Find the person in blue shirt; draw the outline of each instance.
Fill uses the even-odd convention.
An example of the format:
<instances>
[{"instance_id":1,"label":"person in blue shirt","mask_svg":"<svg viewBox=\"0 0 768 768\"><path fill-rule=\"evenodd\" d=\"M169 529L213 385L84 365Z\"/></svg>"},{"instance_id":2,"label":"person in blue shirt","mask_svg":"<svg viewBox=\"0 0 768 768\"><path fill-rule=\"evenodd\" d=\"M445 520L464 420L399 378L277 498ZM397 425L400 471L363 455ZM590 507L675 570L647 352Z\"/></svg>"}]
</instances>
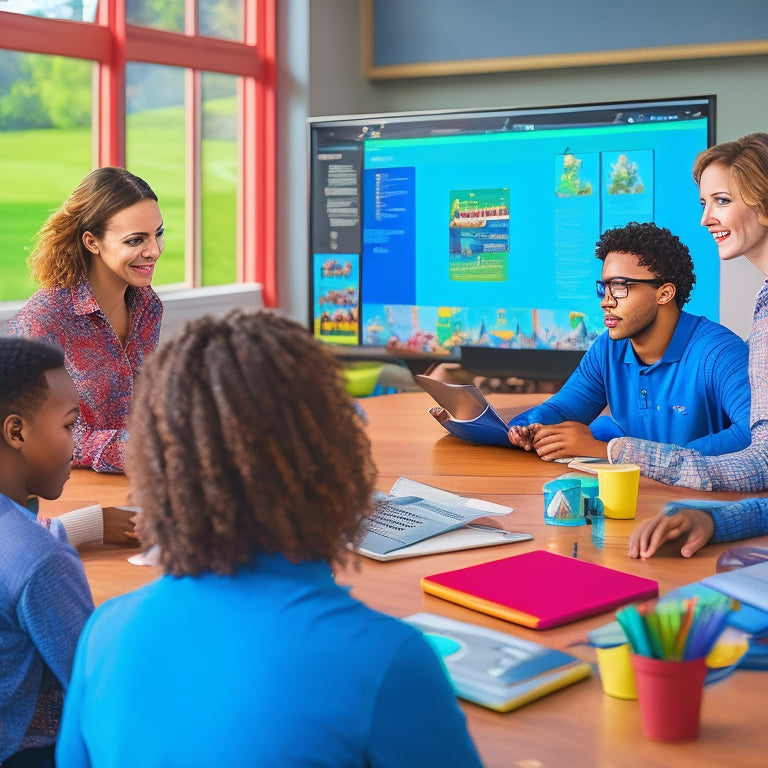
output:
<instances>
[{"instance_id":1,"label":"person in blue shirt","mask_svg":"<svg viewBox=\"0 0 768 768\"><path fill-rule=\"evenodd\" d=\"M347 545L359 539L361 521L370 508L376 473L365 428L354 401L345 393L338 360L299 325L269 312L233 313L224 318L204 317L192 322L148 360L138 380L129 425L126 464L134 502L143 510L136 527L144 547L154 547L164 575L140 590L108 601L96 609L79 642L56 753L57 768L116 766L314 766L318 768L477 768L482 766L442 664L426 639L412 626L366 607L335 579L333 567L353 557Z\"/></svg>"},{"instance_id":2,"label":"person in blue shirt","mask_svg":"<svg viewBox=\"0 0 768 768\"><path fill-rule=\"evenodd\" d=\"M93 608L91 592L77 552L64 541L56 538L36 520L36 497L53 500L59 496L69 475L73 451L73 427L79 415L78 394L65 366L63 351L40 341L4 337L0 339L0 763L1 768L53 768L54 746L62 709L63 693L68 685L78 637Z\"/></svg>"},{"instance_id":3,"label":"person in blue shirt","mask_svg":"<svg viewBox=\"0 0 768 768\"><path fill-rule=\"evenodd\" d=\"M710 455L734 452L749 445L750 394L747 344L731 331L709 320L683 311L696 279L689 250L671 231L651 223L634 223L605 231L597 242L596 255L603 263L601 280L596 283L607 331L596 340L560 390L543 403L510 420L509 440L514 446L534 451L547 461L574 456L607 457L607 442L620 435L679 445Z\"/></svg>"}]
</instances>

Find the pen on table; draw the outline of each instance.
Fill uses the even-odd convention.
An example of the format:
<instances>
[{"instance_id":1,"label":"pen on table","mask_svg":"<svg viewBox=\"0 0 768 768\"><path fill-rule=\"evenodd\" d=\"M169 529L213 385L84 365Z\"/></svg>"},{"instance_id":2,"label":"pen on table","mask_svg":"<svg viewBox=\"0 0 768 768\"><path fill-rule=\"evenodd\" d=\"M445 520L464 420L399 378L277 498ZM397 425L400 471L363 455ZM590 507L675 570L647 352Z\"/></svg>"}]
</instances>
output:
<instances>
[{"instance_id":1,"label":"pen on table","mask_svg":"<svg viewBox=\"0 0 768 768\"><path fill-rule=\"evenodd\" d=\"M573 548L572 557L577 558L578 556L578 542L574 542Z\"/></svg>"}]
</instances>

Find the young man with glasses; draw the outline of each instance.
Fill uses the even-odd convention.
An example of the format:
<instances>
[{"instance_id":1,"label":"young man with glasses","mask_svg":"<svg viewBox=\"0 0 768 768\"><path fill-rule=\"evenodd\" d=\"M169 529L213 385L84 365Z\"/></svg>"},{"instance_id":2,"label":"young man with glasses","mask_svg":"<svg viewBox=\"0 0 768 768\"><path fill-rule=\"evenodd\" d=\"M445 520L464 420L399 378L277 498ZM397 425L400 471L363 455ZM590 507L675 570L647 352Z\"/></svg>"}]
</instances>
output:
<instances>
[{"instance_id":1,"label":"young man with glasses","mask_svg":"<svg viewBox=\"0 0 768 768\"><path fill-rule=\"evenodd\" d=\"M689 249L667 229L648 223L632 223L604 232L596 245L596 257L603 262L602 279L595 282L607 332L601 335L586 352L577 369L554 396L510 421L509 439L513 446L534 451L547 461L575 456L607 457L607 442L614 437L625 436L685 446L709 455L731 453L749 445L750 389L747 370L748 354L746 342L716 322L681 311L696 281Z\"/></svg>"}]
</instances>

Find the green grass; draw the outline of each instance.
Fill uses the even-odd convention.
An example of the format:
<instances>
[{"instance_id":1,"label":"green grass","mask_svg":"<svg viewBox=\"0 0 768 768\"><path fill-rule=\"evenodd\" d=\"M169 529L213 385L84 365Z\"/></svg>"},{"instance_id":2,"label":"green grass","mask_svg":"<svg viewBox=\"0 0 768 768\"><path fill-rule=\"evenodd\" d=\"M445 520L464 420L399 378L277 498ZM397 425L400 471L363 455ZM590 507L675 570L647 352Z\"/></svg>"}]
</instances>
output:
<instances>
[{"instance_id":1,"label":"green grass","mask_svg":"<svg viewBox=\"0 0 768 768\"><path fill-rule=\"evenodd\" d=\"M36 288L28 275L26 260L36 232L50 213L56 210L91 168L91 130L85 128L73 130L52 130L0 132L0 212L0 302L27 299ZM127 168L146 180L157 194L166 227L166 249L156 271L154 286L184 282L185 192L185 145L183 108L169 107L144 112L128 117L127 146ZM205 140L203 144L203 210L201 223L204 285L212 285L233 282L236 277L236 205L237 145L233 141ZM232 99L224 99L214 107L220 111L233 110Z\"/></svg>"},{"instance_id":2,"label":"green grass","mask_svg":"<svg viewBox=\"0 0 768 768\"><path fill-rule=\"evenodd\" d=\"M35 285L29 277L26 261L35 234L45 219L55 210L90 169L90 129L76 130L44 130L0 133L0 166L4 183L0 187L0 301L25 299L34 291Z\"/></svg>"}]
</instances>

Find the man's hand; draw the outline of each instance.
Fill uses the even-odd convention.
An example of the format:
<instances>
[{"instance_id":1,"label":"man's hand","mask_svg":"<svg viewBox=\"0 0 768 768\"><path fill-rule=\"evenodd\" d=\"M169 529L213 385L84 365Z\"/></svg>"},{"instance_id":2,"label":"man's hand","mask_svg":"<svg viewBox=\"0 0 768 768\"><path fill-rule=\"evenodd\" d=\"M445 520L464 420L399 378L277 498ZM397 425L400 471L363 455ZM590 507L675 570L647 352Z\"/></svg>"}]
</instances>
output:
<instances>
[{"instance_id":1,"label":"man's hand","mask_svg":"<svg viewBox=\"0 0 768 768\"><path fill-rule=\"evenodd\" d=\"M558 424L546 425L536 425L533 448L542 460L549 461L556 459L580 456L602 458L607 458L607 444L594 438L587 425L579 422L571 421L566 421Z\"/></svg>"},{"instance_id":2,"label":"man's hand","mask_svg":"<svg viewBox=\"0 0 768 768\"><path fill-rule=\"evenodd\" d=\"M508 437L511 444L516 447L529 451L533 450L536 429L542 425L536 424L526 425L509 426Z\"/></svg>"},{"instance_id":3,"label":"man's hand","mask_svg":"<svg viewBox=\"0 0 768 768\"><path fill-rule=\"evenodd\" d=\"M689 508L679 510L670 517L664 511L639 526L632 534L629 544L629 557L647 559L655 553L662 544L684 537L680 552L683 557L690 557L710 541L714 532L714 524L710 515L705 511Z\"/></svg>"},{"instance_id":4,"label":"man's hand","mask_svg":"<svg viewBox=\"0 0 768 768\"><path fill-rule=\"evenodd\" d=\"M102 511L104 524L104 543L117 545L139 547L138 537L135 531L135 525L137 518L137 513L135 509L129 509L118 507L104 507Z\"/></svg>"}]
</instances>

